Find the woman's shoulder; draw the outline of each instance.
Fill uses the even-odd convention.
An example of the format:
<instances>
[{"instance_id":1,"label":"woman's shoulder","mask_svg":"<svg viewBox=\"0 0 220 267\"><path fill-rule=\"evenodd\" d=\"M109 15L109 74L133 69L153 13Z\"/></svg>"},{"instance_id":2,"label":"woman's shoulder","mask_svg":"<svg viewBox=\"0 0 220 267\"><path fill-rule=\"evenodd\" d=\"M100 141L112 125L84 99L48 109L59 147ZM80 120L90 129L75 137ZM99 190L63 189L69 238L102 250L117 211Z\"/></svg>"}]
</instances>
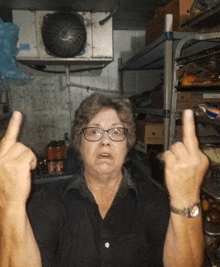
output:
<instances>
[{"instance_id":1,"label":"woman's shoulder","mask_svg":"<svg viewBox=\"0 0 220 267\"><path fill-rule=\"evenodd\" d=\"M159 199L161 198L169 200L169 196L168 192L163 184L160 183L153 178L147 173L145 172L132 162L128 162L130 163L125 165L126 170L130 173L132 181L136 184L136 186L138 193L139 197L144 200L151 199Z\"/></svg>"},{"instance_id":2,"label":"woman's shoulder","mask_svg":"<svg viewBox=\"0 0 220 267\"><path fill-rule=\"evenodd\" d=\"M129 162L126 162L126 164L124 164L125 169L130 173L134 181L144 187L145 186L155 188L155 190L161 190L165 192L166 192L165 186L153 178L150 174L150 166L147 170L143 171L143 167L142 169L137 166L134 162L130 160Z\"/></svg>"},{"instance_id":3,"label":"woman's shoulder","mask_svg":"<svg viewBox=\"0 0 220 267\"><path fill-rule=\"evenodd\" d=\"M60 201L61 198L65 189L70 182L71 182L73 178L71 176L70 178L64 179L59 179L56 181L50 181L46 183L38 184L33 183L33 185L31 193L28 201L30 202L42 200L43 201L52 202L56 202Z\"/></svg>"},{"instance_id":4,"label":"woman's shoulder","mask_svg":"<svg viewBox=\"0 0 220 267\"><path fill-rule=\"evenodd\" d=\"M169 196L168 192L165 187L156 181L151 177L148 176L145 180L139 181L137 183L138 192L141 197L147 199L163 199L169 201Z\"/></svg>"}]
</instances>

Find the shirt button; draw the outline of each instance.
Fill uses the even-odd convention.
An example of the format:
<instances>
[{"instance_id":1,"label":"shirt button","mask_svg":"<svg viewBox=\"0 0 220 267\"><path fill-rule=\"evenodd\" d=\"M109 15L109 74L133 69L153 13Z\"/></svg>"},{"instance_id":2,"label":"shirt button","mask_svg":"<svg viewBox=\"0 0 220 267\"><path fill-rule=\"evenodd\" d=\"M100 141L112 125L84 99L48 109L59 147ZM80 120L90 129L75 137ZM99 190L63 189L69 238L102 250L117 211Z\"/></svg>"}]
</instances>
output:
<instances>
[{"instance_id":1,"label":"shirt button","mask_svg":"<svg viewBox=\"0 0 220 267\"><path fill-rule=\"evenodd\" d=\"M111 247L110 246L110 245L107 241L105 244L106 249L107 248Z\"/></svg>"}]
</instances>

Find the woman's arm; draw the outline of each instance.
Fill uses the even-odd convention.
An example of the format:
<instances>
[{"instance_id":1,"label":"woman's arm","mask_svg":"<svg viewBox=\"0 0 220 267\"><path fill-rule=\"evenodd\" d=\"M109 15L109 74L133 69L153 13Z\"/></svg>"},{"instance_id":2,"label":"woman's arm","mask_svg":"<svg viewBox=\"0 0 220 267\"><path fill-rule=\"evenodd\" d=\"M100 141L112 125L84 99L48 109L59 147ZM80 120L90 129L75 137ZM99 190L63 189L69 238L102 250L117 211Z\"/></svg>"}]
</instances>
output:
<instances>
[{"instance_id":1,"label":"woman's arm","mask_svg":"<svg viewBox=\"0 0 220 267\"><path fill-rule=\"evenodd\" d=\"M164 253L164 266L169 267L177 267L181 266L194 267L199 267L203 266L204 256L204 244L202 224L202 219L200 215L195 218L186 218L182 216L172 213L170 219L166 238L165 242Z\"/></svg>"},{"instance_id":2,"label":"woman's arm","mask_svg":"<svg viewBox=\"0 0 220 267\"><path fill-rule=\"evenodd\" d=\"M209 164L208 158L201 152L196 136L194 123L193 112L188 110L183 113L183 142L175 143L169 150L164 153L163 158L165 162L165 174L166 184L170 197L170 203L175 209L182 210L190 208L194 204L198 203L200 196L200 191L201 185ZM204 251L204 242L201 211L195 218L189 218L181 214L178 214L171 211L170 219L164 247L164 265L171 267L187 266L188 267L199 267L203 265Z\"/></svg>"},{"instance_id":3,"label":"woman's arm","mask_svg":"<svg viewBox=\"0 0 220 267\"><path fill-rule=\"evenodd\" d=\"M1 210L0 233L0 267L38 267L42 266L41 262L41 258L38 246L36 242L27 216L25 207L14 207L5 211Z\"/></svg>"},{"instance_id":4,"label":"woman's arm","mask_svg":"<svg viewBox=\"0 0 220 267\"><path fill-rule=\"evenodd\" d=\"M22 119L21 113L15 112L11 119L6 133L0 144L0 267L36 267L41 266L41 260L40 253L33 234L26 212L26 202L31 190L30 170L36 167L36 158L32 151L16 140L19 132Z\"/></svg>"}]
</instances>

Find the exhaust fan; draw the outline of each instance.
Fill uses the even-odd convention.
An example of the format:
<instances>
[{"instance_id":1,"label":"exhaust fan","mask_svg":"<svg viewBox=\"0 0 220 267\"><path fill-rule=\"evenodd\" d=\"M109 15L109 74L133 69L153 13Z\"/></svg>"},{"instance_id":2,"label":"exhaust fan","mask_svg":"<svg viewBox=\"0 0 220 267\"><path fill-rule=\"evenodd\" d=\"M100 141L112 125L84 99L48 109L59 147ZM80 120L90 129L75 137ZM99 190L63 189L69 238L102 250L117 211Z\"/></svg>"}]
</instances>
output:
<instances>
[{"instance_id":1,"label":"exhaust fan","mask_svg":"<svg viewBox=\"0 0 220 267\"><path fill-rule=\"evenodd\" d=\"M19 28L19 39L18 44L19 52L16 58L16 60L29 65L42 65L57 64L68 65L72 64L79 65L101 65L110 63L113 59L113 42L112 17L103 25L99 22L103 20L110 14L107 12L69 12L47 11L12 10L13 21Z\"/></svg>"},{"instance_id":2,"label":"exhaust fan","mask_svg":"<svg viewBox=\"0 0 220 267\"><path fill-rule=\"evenodd\" d=\"M54 13L50 13L45 15L43 19L42 36L43 42L48 53L57 56L66 58L75 56L80 53L83 49L85 45L86 41L86 31L83 18L75 14L62 12L58 12Z\"/></svg>"}]
</instances>

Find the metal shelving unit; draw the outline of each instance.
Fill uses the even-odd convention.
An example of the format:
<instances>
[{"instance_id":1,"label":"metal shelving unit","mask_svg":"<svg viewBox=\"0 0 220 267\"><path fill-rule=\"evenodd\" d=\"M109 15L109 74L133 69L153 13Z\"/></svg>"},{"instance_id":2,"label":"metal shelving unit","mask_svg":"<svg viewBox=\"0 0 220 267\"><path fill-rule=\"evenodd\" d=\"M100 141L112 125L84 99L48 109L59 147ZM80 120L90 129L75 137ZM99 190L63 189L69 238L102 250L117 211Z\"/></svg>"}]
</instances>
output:
<instances>
[{"instance_id":1,"label":"metal shelving unit","mask_svg":"<svg viewBox=\"0 0 220 267\"><path fill-rule=\"evenodd\" d=\"M167 14L165 22L165 31L164 35L159 38L148 46L142 51L135 55L129 60L125 63L120 65L119 70L121 74L121 80L123 80L123 72L131 70L148 70L165 69L164 76L164 102L163 109L140 109L134 111L141 112L146 114L157 115L161 115L164 119L165 136L164 149L167 149L168 145L169 118L170 102L171 98L172 80L172 67L173 49L177 44L187 33L173 32L172 29L172 14ZM122 94L123 92L123 88L121 88Z\"/></svg>"},{"instance_id":2,"label":"metal shelving unit","mask_svg":"<svg viewBox=\"0 0 220 267\"><path fill-rule=\"evenodd\" d=\"M164 149L165 151L174 140L175 122L182 110L177 110L176 106L177 100L178 84L177 71L180 65L187 62L187 60L192 60L194 56L206 50L213 51L216 53L220 53L220 43L215 42L215 39L220 38L220 33L207 33L205 34L189 32L178 32L172 31L172 15L167 13L165 21L165 34L149 45L143 50L136 54L131 59L120 65L119 70L121 74L121 80L123 80L123 71L146 70L151 70L164 69L164 104L162 109L142 108L136 108L134 112L164 117ZM211 51L206 56L212 55ZM123 85L121 90L123 94ZM204 90L204 87L200 87ZM219 86L215 86L215 88Z\"/></svg>"},{"instance_id":3,"label":"metal shelving unit","mask_svg":"<svg viewBox=\"0 0 220 267\"><path fill-rule=\"evenodd\" d=\"M173 79L173 86L171 94L172 98L170 110L171 110L170 117L170 130L169 145L175 141L174 137L175 129L175 122L177 118L178 109L177 108L177 95L179 87L178 86L178 82L177 72L181 65L187 62L191 62L207 58L220 53L220 46L219 42L216 42L220 36L220 32L216 32L212 33L202 33L204 34L198 33L190 34L184 37L178 44L175 50L174 56ZM213 91L220 99L220 85L212 85L200 86L199 85L187 89L194 92L198 91L207 92ZM202 44L202 50L196 51L195 53L184 55L184 48L188 43L192 43L194 42ZM219 140L212 139L214 143L219 143ZM212 123L205 120L206 124L207 123L213 124ZM208 50L211 52L203 54ZM207 47L207 44L211 44L211 45ZM215 51L213 54L211 51ZM203 52L201 56L199 55ZM212 140L208 141L212 142Z\"/></svg>"},{"instance_id":4,"label":"metal shelving unit","mask_svg":"<svg viewBox=\"0 0 220 267\"><path fill-rule=\"evenodd\" d=\"M220 54L220 42L215 41L220 38L220 32L210 33L176 32L173 32L167 25L164 35L148 46L142 51L135 55L129 60L120 66L119 70L121 71L121 79L123 79L123 73L124 71L164 69L164 104L163 109L137 108L134 110L138 113L142 113L150 115L161 116L164 120L164 138L165 136L164 151L175 141L180 141L174 139L176 120L181 118L181 114L183 110L177 109L177 95L178 91L194 91L211 92L213 91L220 96L220 85L191 86L182 88L178 86L178 82L177 71L181 65L215 55ZM191 25L206 25L208 20L216 16L219 22L220 5L214 9L214 10L202 13L192 21L189 21L185 26L190 28ZM212 197L217 201L220 202L220 182L217 184L213 182L211 178L205 180L202 188L202 192L207 194ZM220 226L205 222L204 225L204 229L205 233L211 236L220 236ZM220 121L214 120L207 118L198 117L195 121L199 122L199 120L208 124L220 126ZM219 143L219 137L215 138L212 137L208 138L207 137L199 139L201 144L210 143ZM208 52L200 57L198 55L203 51L207 51Z\"/></svg>"},{"instance_id":5,"label":"metal shelving unit","mask_svg":"<svg viewBox=\"0 0 220 267\"><path fill-rule=\"evenodd\" d=\"M181 27L188 29L195 28L193 27L200 28L207 27L207 25L210 25L210 21L212 25L210 26L218 25L219 21L220 9L220 5L218 5L213 8L209 10L202 11L198 14L193 17L188 21L181 25Z\"/></svg>"}]
</instances>

